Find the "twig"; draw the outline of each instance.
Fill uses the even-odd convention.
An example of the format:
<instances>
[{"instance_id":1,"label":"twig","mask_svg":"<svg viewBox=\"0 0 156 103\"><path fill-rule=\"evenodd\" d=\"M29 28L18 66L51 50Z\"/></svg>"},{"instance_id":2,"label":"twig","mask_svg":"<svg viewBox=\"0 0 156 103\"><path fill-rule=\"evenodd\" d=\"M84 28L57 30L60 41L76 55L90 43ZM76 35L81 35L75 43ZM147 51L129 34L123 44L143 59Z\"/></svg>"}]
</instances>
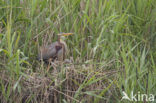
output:
<instances>
[{"instance_id":1,"label":"twig","mask_svg":"<svg viewBox=\"0 0 156 103\"><path fill-rule=\"evenodd\" d=\"M66 96L67 97L68 97L73 100L74 100L79 103L81 103L81 102L74 98L70 96L65 94L65 93L62 92L57 90L58 89L53 88L51 88L57 92L62 94Z\"/></svg>"}]
</instances>

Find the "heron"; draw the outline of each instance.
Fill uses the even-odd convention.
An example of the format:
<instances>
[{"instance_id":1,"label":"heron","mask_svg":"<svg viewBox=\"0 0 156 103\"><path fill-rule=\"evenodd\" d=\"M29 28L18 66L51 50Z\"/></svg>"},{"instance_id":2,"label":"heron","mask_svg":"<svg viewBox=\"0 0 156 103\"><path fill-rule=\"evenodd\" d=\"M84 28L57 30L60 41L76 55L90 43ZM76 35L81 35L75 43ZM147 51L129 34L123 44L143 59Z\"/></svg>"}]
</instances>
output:
<instances>
[{"instance_id":1,"label":"heron","mask_svg":"<svg viewBox=\"0 0 156 103\"><path fill-rule=\"evenodd\" d=\"M68 50L67 47L66 42L64 40L65 36L68 36L74 34L72 33L60 33L59 35L58 33L58 37L57 41L50 44L46 46L40 48L40 50L38 56L38 60L42 60L46 62L49 62L49 60L52 61L57 59L59 61L63 61L65 58Z\"/></svg>"}]
</instances>

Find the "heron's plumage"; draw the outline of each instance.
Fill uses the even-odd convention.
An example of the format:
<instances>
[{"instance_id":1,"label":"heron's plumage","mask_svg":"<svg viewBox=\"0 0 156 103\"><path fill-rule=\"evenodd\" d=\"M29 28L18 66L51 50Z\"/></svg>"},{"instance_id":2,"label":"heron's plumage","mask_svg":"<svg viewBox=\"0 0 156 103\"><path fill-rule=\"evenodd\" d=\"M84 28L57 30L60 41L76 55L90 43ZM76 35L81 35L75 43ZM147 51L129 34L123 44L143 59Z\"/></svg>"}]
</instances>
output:
<instances>
[{"instance_id":1,"label":"heron's plumage","mask_svg":"<svg viewBox=\"0 0 156 103\"><path fill-rule=\"evenodd\" d=\"M58 36L58 41L55 42L50 44L50 45L42 47L41 47L38 55L38 59L41 60L48 61L46 60L52 59L52 60L56 59L56 58L60 61L64 60L66 55L67 55L68 51L66 43L64 42L62 37L65 36L71 35L73 33L65 33L61 35L60 33Z\"/></svg>"},{"instance_id":2,"label":"heron's plumage","mask_svg":"<svg viewBox=\"0 0 156 103\"><path fill-rule=\"evenodd\" d=\"M58 60L63 60L65 55L64 52L65 54L67 50L67 46L65 42L61 41L60 43L57 41L45 47L41 47L40 49L40 53L38 55L38 59L40 60L44 59L42 60L47 60L51 58L53 59L58 58ZM61 42L61 46L60 44Z\"/></svg>"}]
</instances>

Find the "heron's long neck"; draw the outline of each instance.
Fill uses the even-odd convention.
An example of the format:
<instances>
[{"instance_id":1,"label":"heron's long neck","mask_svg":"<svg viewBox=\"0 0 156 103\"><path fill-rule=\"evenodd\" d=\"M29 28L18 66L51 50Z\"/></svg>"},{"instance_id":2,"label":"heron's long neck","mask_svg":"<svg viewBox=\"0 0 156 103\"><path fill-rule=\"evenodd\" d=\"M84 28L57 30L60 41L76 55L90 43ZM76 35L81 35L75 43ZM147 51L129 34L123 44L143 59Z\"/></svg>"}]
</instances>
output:
<instances>
[{"instance_id":1,"label":"heron's long neck","mask_svg":"<svg viewBox=\"0 0 156 103\"><path fill-rule=\"evenodd\" d=\"M66 46L65 47L66 43L60 38L60 40L58 41L62 48L62 51L63 61L65 58Z\"/></svg>"},{"instance_id":2,"label":"heron's long neck","mask_svg":"<svg viewBox=\"0 0 156 103\"><path fill-rule=\"evenodd\" d=\"M58 39L59 44L61 42L60 38L61 40L61 36L59 34Z\"/></svg>"}]
</instances>

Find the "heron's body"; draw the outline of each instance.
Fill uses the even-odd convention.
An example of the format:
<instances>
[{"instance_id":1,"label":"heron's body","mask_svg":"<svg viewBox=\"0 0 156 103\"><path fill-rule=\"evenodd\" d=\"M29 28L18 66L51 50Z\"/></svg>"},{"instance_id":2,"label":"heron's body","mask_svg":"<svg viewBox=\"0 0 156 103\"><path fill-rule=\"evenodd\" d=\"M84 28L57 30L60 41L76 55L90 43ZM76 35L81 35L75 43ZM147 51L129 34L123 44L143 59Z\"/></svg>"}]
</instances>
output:
<instances>
[{"instance_id":1,"label":"heron's body","mask_svg":"<svg viewBox=\"0 0 156 103\"><path fill-rule=\"evenodd\" d=\"M67 46L65 42L60 39L60 37L58 37L58 41L54 42L47 46L43 47L40 48L40 53L39 51L38 58L39 60L48 61L49 59L54 60L57 58L59 61L63 61L64 60L67 53Z\"/></svg>"}]
</instances>

